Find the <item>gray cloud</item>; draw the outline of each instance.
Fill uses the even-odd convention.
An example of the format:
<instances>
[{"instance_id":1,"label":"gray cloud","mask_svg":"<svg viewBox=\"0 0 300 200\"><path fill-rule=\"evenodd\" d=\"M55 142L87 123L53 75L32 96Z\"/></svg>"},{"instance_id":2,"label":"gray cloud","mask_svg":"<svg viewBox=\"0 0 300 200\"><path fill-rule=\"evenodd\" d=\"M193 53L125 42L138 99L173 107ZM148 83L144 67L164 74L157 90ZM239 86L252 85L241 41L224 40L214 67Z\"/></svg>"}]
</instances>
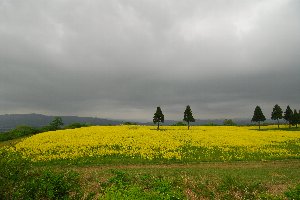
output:
<instances>
[{"instance_id":1,"label":"gray cloud","mask_svg":"<svg viewBox=\"0 0 300 200\"><path fill-rule=\"evenodd\" d=\"M0 113L21 113L36 112L59 115L73 115L136 119L151 119L157 105L161 105L167 117L171 119L180 119L186 104L190 104L197 118L251 117L255 105L261 105L268 116L274 104L279 103L284 108L288 104L299 110L300 60L300 3L295 0L204 1L189 0L184 2L176 1L123 1L119 0L109 1L35 1L0 0Z\"/></svg>"}]
</instances>

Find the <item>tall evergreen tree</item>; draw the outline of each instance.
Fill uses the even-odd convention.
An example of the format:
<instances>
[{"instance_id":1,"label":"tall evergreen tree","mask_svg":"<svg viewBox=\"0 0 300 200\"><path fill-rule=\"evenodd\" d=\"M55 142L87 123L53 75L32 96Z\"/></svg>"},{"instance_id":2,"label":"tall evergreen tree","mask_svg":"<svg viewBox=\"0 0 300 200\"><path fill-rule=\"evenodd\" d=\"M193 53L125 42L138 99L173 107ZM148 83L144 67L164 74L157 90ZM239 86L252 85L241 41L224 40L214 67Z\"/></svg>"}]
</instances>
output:
<instances>
[{"instance_id":1,"label":"tall evergreen tree","mask_svg":"<svg viewBox=\"0 0 300 200\"><path fill-rule=\"evenodd\" d=\"M156 123L158 124L157 129L158 131L159 129L159 125L161 121L163 124L164 120L164 116L160 107L157 107L157 109L154 115L153 119L153 123L156 124Z\"/></svg>"},{"instance_id":2,"label":"tall evergreen tree","mask_svg":"<svg viewBox=\"0 0 300 200\"><path fill-rule=\"evenodd\" d=\"M260 107L258 106L256 106L254 113L254 114L251 121L256 122L258 122L259 126L259 131L260 129L260 122L265 121L266 119Z\"/></svg>"},{"instance_id":3,"label":"tall evergreen tree","mask_svg":"<svg viewBox=\"0 0 300 200\"><path fill-rule=\"evenodd\" d=\"M291 122L293 114L293 112L290 107L289 105L288 105L285 112L283 117L289 124L289 129L291 126Z\"/></svg>"},{"instance_id":4,"label":"tall evergreen tree","mask_svg":"<svg viewBox=\"0 0 300 200\"><path fill-rule=\"evenodd\" d=\"M300 124L300 109L298 112L297 120L297 124Z\"/></svg>"},{"instance_id":5,"label":"tall evergreen tree","mask_svg":"<svg viewBox=\"0 0 300 200\"><path fill-rule=\"evenodd\" d=\"M273 109L271 116L272 121L273 120L277 120L277 123L279 129L279 119L282 119L283 118L282 113L283 115L283 112L281 108L278 104L276 104Z\"/></svg>"},{"instance_id":6,"label":"tall evergreen tree","mask_svg":"<svg viewBox=\"0 0 300 200\"><path fill-rule=\"evenodd\" d=\"M300 112L299 114L295 108L292 116L291 119L291 123L294 127L295 125L297 129L297 125L299 124L299 118Z\"/></svg>"},{"instance_id":7,"label":"tall evergreen tree","mask_svg":"<svg viewBox=\"0 0 300 200\"><path fill-rule=\"evenodd\" d=\"M299 125L300 123L300 111L299 109L298 114L297 121Z\"/></svg>"},{"instance_id":8,"label":"tall evergreen tree","mask_svg":"<svg viewBox=\"0 0 300 200\"><path fill-rule=\"evenodd\" d=\"M190 124L188 123L193 122L195 122L195 120L192 114L192 111L189 105L188 104L184 112L184 118L183 120L187 122L188 126L188 130L189 130Z\"/></svg>"}]
</instances>

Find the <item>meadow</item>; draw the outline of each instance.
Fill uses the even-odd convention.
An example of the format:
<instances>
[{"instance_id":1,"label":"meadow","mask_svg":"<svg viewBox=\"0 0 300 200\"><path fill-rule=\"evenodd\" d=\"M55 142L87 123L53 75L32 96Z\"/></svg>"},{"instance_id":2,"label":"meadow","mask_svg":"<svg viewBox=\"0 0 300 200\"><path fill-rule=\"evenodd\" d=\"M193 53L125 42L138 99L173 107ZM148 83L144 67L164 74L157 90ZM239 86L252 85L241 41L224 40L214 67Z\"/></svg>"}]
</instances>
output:
<instances>
[{"instance_id":1,"label":"meadow","mask_svg":"<svg viewBox=\"0 0 300 200\"><path fill-rule=\"evenodd\" d=\"M162 126L158 132L155 126L122 125L124 126L95 126L46 132L15 140L0 143L1 162L0 189L0 198L11 199L152 199L300 199L300 130L284 128L278 129L274 126L263 126L260 132L256 126L194 126L189 130L184 126Z\"/></svg>"},{"instance_id":2,"label":"meadow","mask_svg":"<svg viewBox=\"0 0 300 200\"><path fill-rule=\"evenodd\" d=\"M117 160L121 162L131 161L151 163L160 162L178 162L187 163L221 161L237 161L268 160L300 158L300 133L297 131L277 130L267 126L263 131L258 131L256 127L216 126L196 126L189 130L184 127L165 126L163 130L157 131L155 127L143 126L94 126L75 129L63 130L52 132L41 133L25 139L16 145L12 150L22 153L23 156L30 159L35 162L46 161L71 161L83 159L87 161L101 161Z\"/></svg>"}]
</instances>

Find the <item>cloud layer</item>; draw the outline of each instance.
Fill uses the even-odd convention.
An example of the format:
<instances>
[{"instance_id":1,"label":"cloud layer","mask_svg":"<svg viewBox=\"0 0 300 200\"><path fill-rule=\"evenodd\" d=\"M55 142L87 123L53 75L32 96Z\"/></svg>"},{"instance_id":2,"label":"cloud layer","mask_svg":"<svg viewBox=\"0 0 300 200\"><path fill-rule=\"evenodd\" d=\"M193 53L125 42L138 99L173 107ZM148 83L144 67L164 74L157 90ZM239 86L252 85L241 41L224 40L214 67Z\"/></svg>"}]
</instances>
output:
<instances>
[{"instance_id":1,"label":"cloud layer","mask_svg":"<svg viewBox=\"0 0 300 200\"><path fill-rule=\"evenodd\" d=\"M114 0L110 1L98 0L81 1L77 0L29 1L0 0L0 113L22 113L35 112L58 115L71 115L150 120L159 104L168 119L181 119L185 106L190 104L196 118L220 118L251 117L256 105L261 105L267 117L277 102L285 109L286 105L299 109L300 89L300 3L296 0L234 0L226 1L214 0L210 1L188 0L183 2L179 1Z\"/></svg>"}]
</instances>

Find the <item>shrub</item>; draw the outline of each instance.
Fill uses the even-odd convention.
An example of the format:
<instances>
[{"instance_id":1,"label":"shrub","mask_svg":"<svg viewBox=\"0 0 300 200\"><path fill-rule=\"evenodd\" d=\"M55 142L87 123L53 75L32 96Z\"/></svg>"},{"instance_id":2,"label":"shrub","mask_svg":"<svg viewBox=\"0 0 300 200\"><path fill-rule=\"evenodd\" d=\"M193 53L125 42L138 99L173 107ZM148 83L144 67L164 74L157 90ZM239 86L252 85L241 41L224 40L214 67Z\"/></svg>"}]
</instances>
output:
<instances>
[{"instance_id":1,"label":"shrub","mask_svg":"<svg viewBox=\"0 0 300 200\"><path fill-rule=\"evenodd\" d=\"M300 184L298 184L295 188L290 188L287 192L286 190L285 195L289 200L293 200L300 199Z\"/></svg>"},{"instance_id":2,"label":"shrub","mask_svg":"<svg viewBox=\"0 0 300 200\"><path fill-rule=\"evenodd\" d=\"M172 125L173 126L186 126L186 124L182 122L178 122Z\"/></svg>"},{"instance_id":3,"label":"shrub","mask_svg":"<svg viewBox=\"0 0 300 200\"><path fill-rule=\"evenodd\" d=\"M0 134L0 141L5 141L15 139L17 138L26 136L36 134L40 132L38 129L32 127L26 126L19 126L14 129L8 132Z\"/></svg>"},{"instance_id":4,"label":"shrub","mask_svg":"<svg viewBox=\"0 0 300 200\"><path fill-rule=\"evenodd\" d=\"M0 133L0 141L6 141L14 139L14 137L11 133L7 132L5 133Z\"/></svg>"},{"instance_id":5,"label":"shrub","mask_svg":"<svg viewBox=\"0 0 300 200\"><path fill-rule=\"evenodd\" d=\"M231 119L225 119L223 123L224 126L236 126L236 122L235 124L234 121Z\"/></svg>"},{"instance_id":6,"label":"shrub","mask_svg":"<svg viewBox=\"0 0 300 200\"><path fill-rule=\"evenodd\" d=\"M139 125L137 123L133 122L125 122L124 125Z\"/></svg>"},{"instance_id":7,"label":"shrub","mask_svg":"<svg viewBox=\"0 0 300 200\"><path fill-rule=\"evenodd\" d=\"M64 127L63 129L72 129L84 127L86 127L90 126L84 123L73 123L71 124L70 124Z\"/></svg>"},{"instance_id":8,"label":"shrub","mask_svg":"<svg viewBox=\"0 0 300 200\"><path fill-rule=\"evenodd\" d=\"M0 160L0 199L8 199L6 200L15 199L80 199L82 196L81 189L79 183L79 175L74 172L60 173L47 170L38 172L34 172L30 171L31 167L31 162L25 159L19 154L6 150L2 149L0 152L1 159Z\"/></svg>"},{"instance_id":9,"label":"shrub","mask_svg":"<svg viewBox=\"0 0 300 200\"><path fill-rule=\"evenodd\" d=\"M1 150L0 151L0 158L1 156L0 163L0 199L12 199L19 195L18 194L22 193L22 188L24 185L25 180L28 176L28 171L30 167L30 165L29 161L22 158L20 154L14 153L3 149Z\"/></svg>"},{"instance_id":10,"label":"shrub","mask_svg":"<svg viewBox=\"0 0 300 200\"><path fill-rule=\"evenodd\" d=\"M82 195L81 189L79 183L79 174L71 171L66 173L60 172L54 172L48 170L42 171L42 173L38 174L34 177L30 178L29 179L24 187L24 193L23 195L24 199L80 199Z\"/></svg>"},{"instance_id":11,"label":"shrub","mask_svg":"<svg viewBox=\"0 0 300 200\"><path fill-rule=\"evenodd\" d=\"M39 130L35 128L27 126L19 126L17 127L11 131L9 132L12 134L16 136L16 137L20 137L34 134L39 133Z\"/></svg>"},{"instance_id":12,"label":"shrub","mask_svg":"<svg viewBox=\"0 0 300 200\"><path fill-rule=\"evenodd\" d=\"M100 199L142 199L146 200L156 199L160 200L161 199L183 199L184 197L182 191L178 191L174 183L166 179L159 177L152 177L147 175L143 175L135 177L130 176L126 173L121 171L117 171L113 170L112 173L115 175L108 180L109 181L101 183L102 190L101 194Z\"/></svg>"}]
</instances>

